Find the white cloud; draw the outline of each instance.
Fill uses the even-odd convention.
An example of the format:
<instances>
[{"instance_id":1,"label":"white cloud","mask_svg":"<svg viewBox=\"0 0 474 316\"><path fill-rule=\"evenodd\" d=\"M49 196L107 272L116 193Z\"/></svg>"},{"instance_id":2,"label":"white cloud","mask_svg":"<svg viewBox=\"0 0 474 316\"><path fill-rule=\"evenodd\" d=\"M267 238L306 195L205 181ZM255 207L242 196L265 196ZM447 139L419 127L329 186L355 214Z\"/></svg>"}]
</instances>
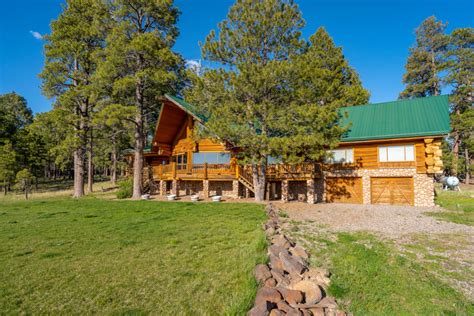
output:
<instances>
[{"instance_id":1,"label":"white cloud","mask_svg":"<svg viewBox=\"0 0 474 316\"><path fill-rule=\"evenodd\" d=\"M201 60L195 60L189 59L191 60L186 60L185 64L187 68L199 75L201 74L202 67L201 62Z\"/></svg>"},{"instance_id":2,"label":"white cloud","mask_svg":"<svg viewBox=\"0 0 474 316\"><path fill-rule=\"evenodd\" d=\"M43 39L43 34L42 36L39 32L33 31L30 30L30 34L35 38L39 40Z\"/></svg>"}]
</instances>

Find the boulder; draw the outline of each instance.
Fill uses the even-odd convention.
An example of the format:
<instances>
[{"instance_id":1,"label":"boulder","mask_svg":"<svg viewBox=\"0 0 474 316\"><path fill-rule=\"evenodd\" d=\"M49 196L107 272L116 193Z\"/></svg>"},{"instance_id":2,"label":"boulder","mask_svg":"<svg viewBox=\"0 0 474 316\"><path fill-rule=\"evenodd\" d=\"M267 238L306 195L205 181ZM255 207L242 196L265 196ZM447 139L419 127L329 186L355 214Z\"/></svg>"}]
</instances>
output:
<instances>
[{"instance_id":1,"label":"boulder","mask_svg":"<svg viewBox=\"0 0 474 316\"><path fill-rule=\"evenodd\" d=\"M319 307L312 307L314 308L310 308L309 311L311 311L312 315L315 316L325 316L324 309L325 308Z\"/></svg>"},{"instance_id":2,"label":"boulder","mask_svg":"<svg viewBox=\"0 0 474 316\"><path fill-rule=\"evenodd\" d=\"M267 316L269 315L269 311L273 308L273 304L270 304L266 302L263 303L259 305L255 305L247 314L247 316Z\"/></svg>"},{"instance_id":3,"label":"boulder","mask_svg":"<svg viewBox=\"0 0 474 316\"><path fill-rule=\"evenodd\" d=\"M270 238L271 237L276 233L275 229L270 227L271 228L269 228L265 230L266 236Z\"/></svg>"},{"instance_id":4,"label":"boulder","mask_svg":"<svg viewBox=\"0 0 474 316\"><path fill-rule=\"evenodd\" d=\"M289 304L282 300L281 301L277 303L277 308L282 311L286 313L288 313L292 308L292 307L288 305Z\"/></svg>"},{"instance_id":5,"label":"boulder","mask_svg":"<svg viewBox=\"0 0 474 316\"><path fill-rule=\"evenodd\" d=\"M336 307L337 309L337 304L334 298L330 297L324 297L316 304L318 307L335 309Z\"/></svg>"},{"instance_id":6,"label":"boulder","mask_svg":"<svg viewBox=\"0 0 474 316\"><path fill-rule=\"evenodd\" d=\"M280 255L279 256L283 266L283 269L289 273L290 275L293 274L300 275L306 270L306 266L294 257L291 256L285 253L280 253Z\"/></svg>"},{"instance_id":7,"label":"boulder","mask_svg":"<svg viewBox=\"0 0 474 316\"><path fill-rule=\"evenodd\" d=\"M302 309L300 310L303 316L312 316L311 310L310 312L308 309Z\"/></svg>"},{"instance_id":8,"label":"boulder","mask_svg":"<svg viewBox=\"0 0 474 316\"><path fill-rule=\"evenodd\" d=\"M295 246L290 248L290 251L293 256L297 256L303 258L301 259L307 260L309 257L309 255L306 250L298 245Z\"/></svg>"},{"instance_id":9,"label":"boulder","mask_svg":"<svg viewBox=\"0 0 474 316\"><path fill-rule=\"evenodd\" d=\"M289 255L289 253L287 249L281 246L277 245L273 244L275 245L271 245L268 249L268 253L273 255L277 257L279 257L280 252L281 253L284 253L288 255Z\"/></svg>"},{"instance_id":10,"label":"boulder","mask_svg":"<svg viewBox=\"0 0 474 316\"><path fill-rule=\"evenodd\" d=\"M270 254L269 256L270 266L272 269L283 270L284 270L283 264L281 259L279 257Z\"/></svg>"},{"instance_id":11,"label":"boulder","mask_svg":"<svg viewBox=\"0 0 474 316\"><path fill-rule=\"evenodd\" d=\"M290 283L289 281L283 273L281 273L276 269L272 269L271 272L272 276L276 281L279 286L283 286L285 287L289 285Z\"/></svg>"},{"instance_id":12,"label":"boulder","mask_svg":"<svg viewBox=\"0 0 474 316\"><path fill-rule=\"evenodd\" d=\"M277 285L277 281L273 278L270 278L264 281L264 286L272 288L276 286Z\"/></svg>"},{"instance_id":13,"label":"boulder","mask_svg":"<svg viewBox=\"0 0 474 316\"><path fill-rule=\"evenodd\" d=\"M266 222L265 226L267 229L270 228L276 229L278 225L277 221L275 219L271 219Z\"/></svg>"},{"instance_id":14,"label":"boulder","mask_svg":"<svg viewBox=\"0 0 474 316\"><path fill-rule=\"evenodd\" d=\"M272 237L271 242L272 244L280 246L285 248L288 249L292 246L292 244L285 235L279 234Z\"/></svg>"},{"instance_id":15,"label":"boulder","mask_svg":"<svg viewBox=\"0 0 474 316\"><path fill-rule=\"evenodd\" d=\"M285 315L285 313L281 311L280 310L275 308L276 309L273 309L271 310L269 315L272 316L281 316Z\"/></svg>"},{"instance_id":16,"label":"boulder","mask_svg":"<svg viewBox=\"0 0 474 316\"><path fill-rule=\"evenodd\" d=\"M297 290L294 290L279 286L281 287L277 287L277 289L281 294L286 302L287 302L291 305L294 305L303 302L303 293Z\"/></svg>"},{"instance_id":17,"label":"boulder","mask_svg":"<svg viewBox=\"0 0 474 316\"><path fill-rule=\"evenodd\" d=\"M287 313L286 315L289 316L302 316L302 314L300 310L299 309L291 308Z\"/></svg>"},{"instance_id":18,"label":"boulder","mask_svg":"<svg viewBox=\"0 0 474 316\"><path fill-rule=\"evenodd\" d=\"M314 267L310 267L306 273L304 274L307 275L311 278L311 277L315 277L319 275L326 277L329 277L330 275L329 271L327 269Z\"/></svg>"},{"instance_id":19,"label":"boulder","mask_svg":"<svg viewBox=\"0 0 474 316\"><path fill-rule=\"evenodd\" d=\"M254 272L254 276L257 281L257 282L262 283L266 280L272 277L270 270L266 264L259 264L255 267Z\"/></svg>"},{"instance_id":20,"label":"boulder","mask_svg":"<svg viewBox=\"0 0 474 316\"><path fill-rule=\"evenodd\" d=\"M305 301L306 304L315 304L321 301L323 293L322 292L319 286L313 282L309 280L303 280L296 283L291 286L292 289L300 291L304 293Z\"/></svg>"},{"instance_id":21,"label":"boulder","mask_svg":"<svg viewBox=\"0 0 474 316\"><path fill-rule=\"evenodd\" d=\"M255 306L259 306L264 305L268 302L277 304L275 303L279 302L282 298L281 295L276 289L267 287L261 287L257 292L255 302Z\"/></svg>"}]
</instances>

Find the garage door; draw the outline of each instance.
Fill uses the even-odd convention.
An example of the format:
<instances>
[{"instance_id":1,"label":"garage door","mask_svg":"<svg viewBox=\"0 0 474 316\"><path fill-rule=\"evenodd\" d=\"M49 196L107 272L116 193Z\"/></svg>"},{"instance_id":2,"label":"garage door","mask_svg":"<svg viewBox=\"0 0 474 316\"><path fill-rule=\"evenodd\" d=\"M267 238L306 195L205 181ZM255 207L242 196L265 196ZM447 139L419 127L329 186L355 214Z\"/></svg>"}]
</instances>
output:
<instances>
[{"instance_id":1,"label":"garage door","mask_svg":"<svg viewBox=\"0 0 474 316\"><path fill-rule=\"evenodd\" d=\"M371 204L384 204L407 205L413 205L414 199L413 182L413 178L409 177L389 177L385 178L371 178Z\"/></svg>"},{"instance_id":2,"label":"garage door","mask_svg":"<svg viewBox=\"0 0 474 316\"><path fill-rule=\"evenodd\" d=\"M360 204L363 202L362 187L362 179L353 177L339 177L335 178L326 178L326 202L349 203Z\"/></svg>"}]
</instances>

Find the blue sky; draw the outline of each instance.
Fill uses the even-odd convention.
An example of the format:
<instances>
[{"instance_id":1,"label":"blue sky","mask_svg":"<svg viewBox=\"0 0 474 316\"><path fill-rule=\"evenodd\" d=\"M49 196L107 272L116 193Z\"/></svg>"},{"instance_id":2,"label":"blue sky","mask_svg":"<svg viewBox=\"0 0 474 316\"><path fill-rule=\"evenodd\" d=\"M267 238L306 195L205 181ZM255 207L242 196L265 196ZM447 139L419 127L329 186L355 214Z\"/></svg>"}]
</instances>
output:
<instances>
[{"instance_id":1,"label":"blue sky","mask_svg":"<svg viewBox=\"0 0 474 316\"><path fill-rule=\"evenodd\" d=\"M414 30L424 18L434 14L440 20L449 22L448 31L460 27L472 27L474 23L474 0L362 0L358 1L342 0L294 0L299 5L306 23L303 34L306 39L321 26L325 27L338 45L343 47L345 55L360 75L364 86L370 90L371 94L370 102L380 102L394 100L403 88L401 81L409 48L414 42ZM49 23L60 14L62 0L24 0L22 1L3 1L0 16L0 93L15 91L26 98L30 107L36 112L49 111L52 102L41 94L40 81L37 76L43 65L43 41L38 37L50 31ZM174 49L183 55L185 59L196 60L200 58L199 41L203 41L211 29L216 28L218 22L224 19L230 6L235 1L225 0L175 0L182 13L179 24L180 35Z\"/></svg>"}]
</instances>

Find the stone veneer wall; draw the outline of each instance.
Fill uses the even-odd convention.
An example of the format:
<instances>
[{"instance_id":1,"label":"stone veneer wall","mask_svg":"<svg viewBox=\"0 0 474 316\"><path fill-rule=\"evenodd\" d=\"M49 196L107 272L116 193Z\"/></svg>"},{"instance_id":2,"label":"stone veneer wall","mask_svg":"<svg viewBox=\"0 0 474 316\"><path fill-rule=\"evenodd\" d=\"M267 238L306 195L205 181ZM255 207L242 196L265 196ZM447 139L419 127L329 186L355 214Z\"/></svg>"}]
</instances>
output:
<instances>
[{"instance_id":1,"label":"stone veneer wall","mask_svg":"<svg viewBox=\"0 0 474 316\"><path fill-rule=\"evenodd\" d=\"M288 190L289 200L307 201L307 181L303 180L305 181L289 181L288 184Z\"/></svg>"},{"instance_id":2,"label":"stone veneer wall","mask_svg":"<svg viewBox=\"0 0 474 316\"><path fill-rule=\"evenodd\" d=\"M209 183L209 194L210 196L217 195L232 197L234 196L233 191L233 181L214 181L210 180Z\"/></svg>"},{"instance_id":3,"label":"stone veneer wall","mask_svg":"<svg viewBox=\"0 0 474 316\"><path fill-rule=\"evenodd\" d=\"M362 178L363 188L363 204L371 204L371 184L370 177L414 177L414 206L434 206L434 186L433 179L426 174L420 174L416 172L416 168L381 168L379 169L368 169L346 170L341 170L337 172L325 172L325 177L329 176L360 177ZM317 200L325 201L324 190L324 181L316 181L316 186Z\"/></svg>"},{"instance_id":4,"label":"stone veneer wall","mask_svg":"<svg viewBox=\"0 0 474 316\"><path fill-rule=\"evenodd\" d=\"M179 196L191 195L197 193L201 193L203 190L203 182L201 181L180 181L179 186Z\"/></svg>"}]
</instances>

